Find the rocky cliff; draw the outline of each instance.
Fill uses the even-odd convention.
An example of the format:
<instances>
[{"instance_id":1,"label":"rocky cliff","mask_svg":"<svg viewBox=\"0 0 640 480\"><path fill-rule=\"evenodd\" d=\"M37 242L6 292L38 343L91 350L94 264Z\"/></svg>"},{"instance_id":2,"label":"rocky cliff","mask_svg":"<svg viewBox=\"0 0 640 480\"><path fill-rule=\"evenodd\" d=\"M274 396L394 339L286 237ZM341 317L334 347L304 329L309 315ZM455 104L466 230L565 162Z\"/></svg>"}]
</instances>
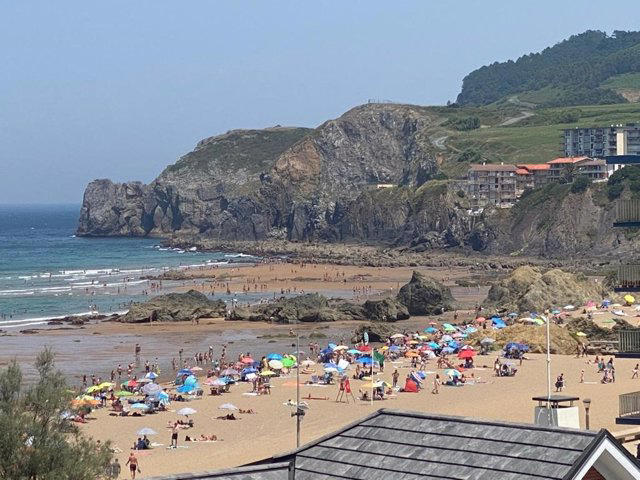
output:
<instances>
[{"instance_id":1,"label":"rocky cliff","mask_svg":"<svg viewBox=\"0 0 640 480\"><path fill-rule=\"evenodd\" d=\"M220 239L249 239L286 238L292 240L392 239L420 235L433 230L461 230L453 236L465 236L467 228L452 227L459 217L449 208L434 208L445 201L446 189L419 191L420 187L437 173L438 166L434 149L426 133L435 118L425 109L411 105L371 104L354 108L337 119L326 122L314 130L281 127L263 130L234 131L201 141L194 150L169 167L149 186L138 182L115 184L108 180L95 180L86 189L77 234L82 235L125 235L134 236L196 233ZM429 205L418 206L429 195L437 202ZM394 185L390 192L376 188L380 184Z\"/></svg>"}]
</instances>

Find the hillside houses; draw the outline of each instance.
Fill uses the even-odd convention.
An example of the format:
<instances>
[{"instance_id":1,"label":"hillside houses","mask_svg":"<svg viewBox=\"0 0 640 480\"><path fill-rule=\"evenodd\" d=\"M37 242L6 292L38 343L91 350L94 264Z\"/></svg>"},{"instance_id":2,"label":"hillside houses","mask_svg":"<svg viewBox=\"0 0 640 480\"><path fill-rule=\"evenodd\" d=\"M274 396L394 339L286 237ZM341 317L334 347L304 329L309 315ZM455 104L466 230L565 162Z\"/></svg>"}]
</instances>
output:
<instances>
[{"instance_id":1,"label":"hillside houses","mask_svg":"<svg viewBox=\"0 0 640 480\"><path fill-rule=\"evenodd\" d=\"M509 207L519 198L526 189L539 188L551 182L562 183L569 183L578 176L585 176L594 182L606 181L613 172L613 167L606 164L605 160L592 158L587 156L577 157L560 157L542 164L474 164L470 165L467 176L467 193L474 208L479 208L491 205L502 207Z\"/></svg>"}]
</instances>

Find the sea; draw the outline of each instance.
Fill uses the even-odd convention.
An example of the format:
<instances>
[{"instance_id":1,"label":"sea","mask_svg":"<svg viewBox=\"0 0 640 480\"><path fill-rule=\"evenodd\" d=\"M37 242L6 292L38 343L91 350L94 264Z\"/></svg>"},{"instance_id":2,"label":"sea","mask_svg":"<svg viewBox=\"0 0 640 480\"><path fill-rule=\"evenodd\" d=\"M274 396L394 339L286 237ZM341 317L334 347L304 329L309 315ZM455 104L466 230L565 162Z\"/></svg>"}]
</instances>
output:
<instances>
[{"instance_id":1,"label":"sea","mask_svg":"<svg viewBox=\"0 0 640 480\"><path fill-rule=\"evenodd\" d=\"M157 238L90 238L74 236L80 210L80 205L0 205L0 330L4 330L44 325L52 319L72 315L107 314L126 311L130 302L147 300L150 293L149 282L139 277L147 275L155 275L170 269L180 269L204 266L226 266L241 263L252 263L260 259L240 253L204 252L163 247ZM171 282L163 282L163 286L171 287Z\"/></svg>"}]
</instances>

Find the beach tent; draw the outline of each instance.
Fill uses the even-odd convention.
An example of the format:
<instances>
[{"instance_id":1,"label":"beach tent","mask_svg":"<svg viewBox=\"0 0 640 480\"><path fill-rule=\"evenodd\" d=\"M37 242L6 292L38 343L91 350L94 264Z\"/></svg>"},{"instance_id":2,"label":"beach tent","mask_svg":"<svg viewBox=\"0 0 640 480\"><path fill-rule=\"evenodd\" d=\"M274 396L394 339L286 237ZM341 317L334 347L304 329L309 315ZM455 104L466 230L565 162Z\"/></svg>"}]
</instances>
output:
<instances>
[{"instance_id":1,"label":"beach tent","mask_svg":"<svg viewBox=\"0 0 640 480\"><path fill-rule=\"evenodd\" d=\"M170 404L169 403L169 396L166 392L160 391L156 396L156 397L159 401L159 403L166 405Z\"/></svg>"},{"instance_id":2,"label":"beach tent","mask_svg":"<svg viewBox=\"0 0 640 480\"><path fill-rule=\"evenodd\" d=\"M417 393L418 393L418 386L416 382L410 379L406 379L405 385L404 388L404 392Z\"/></svg>"},{"instance_id":3,"label":"beach tent","mask_svg":"<svg viewBox=\"0 0 640 480\"><path fill-rule=\"evenodd\" d=\"M432 333L436 333L439 331L435 328L433 327L429 327L424 330L425 333L434 334Z\"/></svg>"},{"instance_id":4,"label":"beach tent","mask_svg":"<svg viewBox=\"0 0 640 480\"><path fill-rule=\"evenodd\" d=\"M494 327L499 329L507 327L506 326L506 325L502 319L498 318L493 318L492 321Z\"/></svg>"}]
</instances>

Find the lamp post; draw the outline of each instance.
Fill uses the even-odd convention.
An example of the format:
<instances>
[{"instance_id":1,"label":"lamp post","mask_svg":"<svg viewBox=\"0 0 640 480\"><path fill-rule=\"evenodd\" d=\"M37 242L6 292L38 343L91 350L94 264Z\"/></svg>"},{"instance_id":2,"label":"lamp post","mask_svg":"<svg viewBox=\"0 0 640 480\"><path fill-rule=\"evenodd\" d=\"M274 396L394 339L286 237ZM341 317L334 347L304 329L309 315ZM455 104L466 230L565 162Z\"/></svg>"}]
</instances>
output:
<instances>
[{"instance_id":1,"label":"lamp post","mask_svg":"<svg viewBox=\"0 0 640 480\"><path fill-rule=\"evenodd\" d=\"M585 409L585 415L586 413L585 420L585 426L586 430L590 430L590 417L589 415L591 400L590 398L585 398L584 397L583 402Z\"/></svg>"}]
</instances>

